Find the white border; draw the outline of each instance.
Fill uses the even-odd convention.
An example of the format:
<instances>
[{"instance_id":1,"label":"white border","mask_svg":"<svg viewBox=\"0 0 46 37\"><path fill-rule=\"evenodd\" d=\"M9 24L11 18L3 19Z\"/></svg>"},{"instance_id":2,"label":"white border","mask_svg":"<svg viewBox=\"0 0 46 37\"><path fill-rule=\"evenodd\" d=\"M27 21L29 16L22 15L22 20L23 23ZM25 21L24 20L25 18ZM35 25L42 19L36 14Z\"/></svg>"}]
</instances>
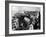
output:
<instances>
[{"instance_id":1,"label":"white border","mask_svg":"<svg viewBox=\"0 0 46 37\"><path fill-rule=\"evenodd\" d=\"M32 33L43 32L43 5L39 5L27 4L20 4L10 3L9 6L9 34L15 34L26 33ZM41 29L39 30L28 30L24 31L26 30L20 31L14 31L12 30L11 21L11 7L12 5L17 6L23 6L34 7L40 7L40 11L41 17Z\"/></svg>"}]
</instances>

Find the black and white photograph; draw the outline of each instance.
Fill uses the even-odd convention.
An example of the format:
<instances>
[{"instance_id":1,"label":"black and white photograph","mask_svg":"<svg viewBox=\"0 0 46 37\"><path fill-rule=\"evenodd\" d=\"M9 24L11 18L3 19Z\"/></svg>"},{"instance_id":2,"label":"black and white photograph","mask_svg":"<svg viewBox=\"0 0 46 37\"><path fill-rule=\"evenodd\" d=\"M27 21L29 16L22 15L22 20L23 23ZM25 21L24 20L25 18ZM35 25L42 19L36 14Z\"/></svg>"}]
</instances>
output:
<instances>
[{"instance_id":1,"label":"black and white photograph","mask_svg":"<svg viewBox=\"0 0 46 37\"><path fill-rule=\"evenodd\" d=\"M8 30L9 34L25 34L30 33L28 34L32 33L30 34L35 33L33 34L38 33L43 33L44 27L43 18L44 20L43 16L44 18L43 14L44 16L43 11L44 13L43 8L44 10L43 5L43 3L38 4L40 3L37 4L35 3L36 4L32 3L34 4L30 3L25 3L25 5L23 1L23 3L12 3L14 2L10 3L9 3L8 7L9 5L8 9L9 15L9 19L8 17L9 21Z\"/></svg>"},{"instance_id":2,"label":"black and white photograph","mask_svg":"<svg viewBox=\"0 0 46 37\"><path fill-rule=\"evenodd\" d=\"M12 6L12 10L11 13L12 11L11 16L11 21L12 29L13 31L20 30L40 30L40 11L39 10L40 8L35 7L37 8L33 7L35 8L31 7L24 7L20 6L16 7L17 6Z\"/></svg>"}]
</instances>

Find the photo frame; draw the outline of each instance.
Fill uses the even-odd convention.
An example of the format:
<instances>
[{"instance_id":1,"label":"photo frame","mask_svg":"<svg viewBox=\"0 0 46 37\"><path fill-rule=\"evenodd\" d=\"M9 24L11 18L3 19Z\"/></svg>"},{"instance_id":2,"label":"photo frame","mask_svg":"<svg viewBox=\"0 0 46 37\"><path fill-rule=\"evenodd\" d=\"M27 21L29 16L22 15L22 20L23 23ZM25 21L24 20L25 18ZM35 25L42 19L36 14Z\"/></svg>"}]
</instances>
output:
<instances>
[{"instance_id":1,"label":"photo frame","mask_svg":"<svg viewBox=\"0 0 46 37\"><path fill-rule=\"evenodd\" d=\"M45 33L45 4L44 3L40 3L40 2L24 2L24 1L5 1L5 34L6 36L18 36L18 35L37 35L37 34L44 34ZM17 21L17 24L16 21ZM18 20L18 21L17 21Z\"/></svg>"}]
</instances>

